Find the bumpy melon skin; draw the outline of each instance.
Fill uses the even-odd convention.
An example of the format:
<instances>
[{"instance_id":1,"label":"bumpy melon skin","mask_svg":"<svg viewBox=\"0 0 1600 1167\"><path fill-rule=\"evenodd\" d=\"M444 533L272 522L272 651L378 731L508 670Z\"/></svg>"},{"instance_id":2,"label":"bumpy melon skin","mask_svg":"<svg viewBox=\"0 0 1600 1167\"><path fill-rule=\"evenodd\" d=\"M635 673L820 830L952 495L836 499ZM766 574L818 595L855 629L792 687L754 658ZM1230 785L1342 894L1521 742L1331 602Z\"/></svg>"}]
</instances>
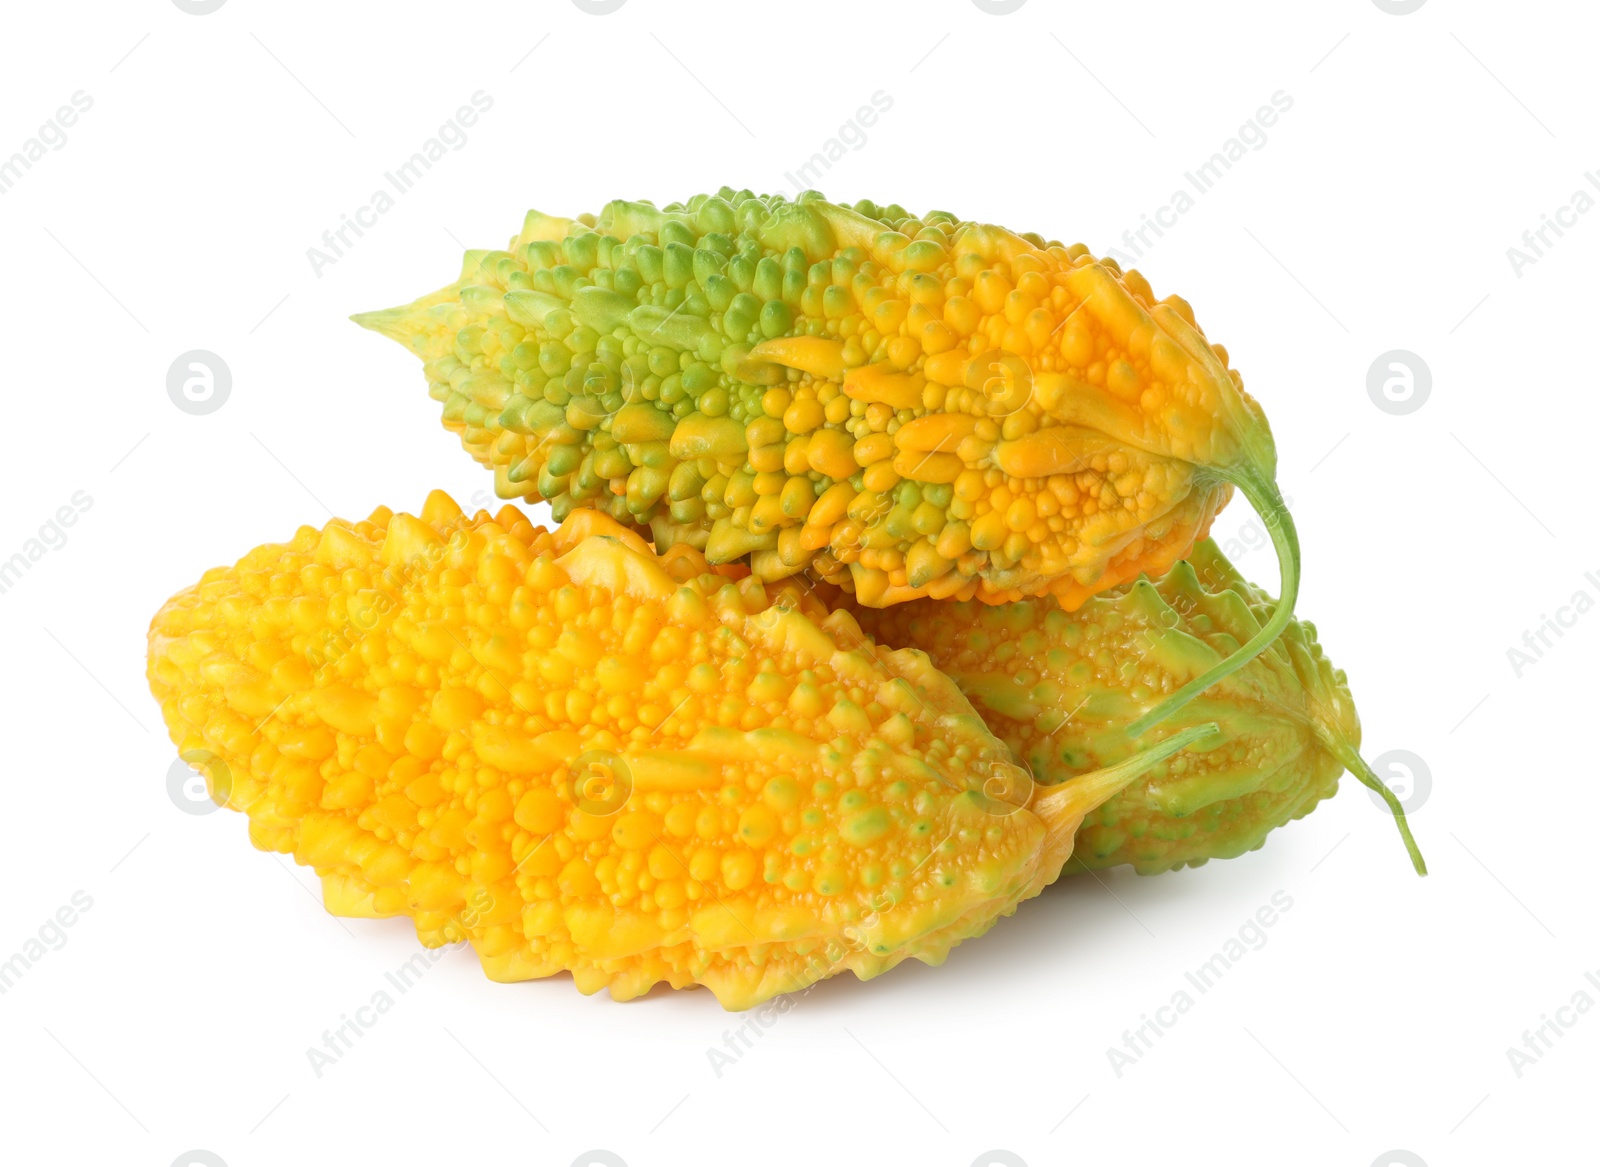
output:
<instances>
[{"instance_id":1,"label":"bumpy melon skin","mask_svg":"<svg viewBox=\"0 0 1600 1167\"><path fill-rule=\"evenodd\" d=\"M1325 658L1311 623L1294 620L1268 649L1138 740L1127 734L1127 725L1255 635L1272 613L1273 599L1243 579L1209 539L1164 576L1098 595L1070 614L1046 598L998 606L919 602L881 611L852 607L864 629L887 645L920 647L952 677L1035 780L1048 786L1125 758L1140 745L1202 722L1217 722L1220 734L1161 764L1086 817L1068 870L1129 865L1148 875L1257 850L1274 829L1309 812L1334 793L1362 734L1345 675Z\"/></svg>"},{"instance_id":2,"label":"bumpy melon skin","mask_svg":"<svg viewBox=\"0 0 1600 1167\"><path fill-rule=\"evenodd\" d=\"M579 989L630 1000L658 984L708 986L728 1009L742 1009L846 970L867 979L911 957L934 964L1058 876L1078 821L1097 799L1033 801L1035 788L952 683L919 652L875 646L844 612L831 613L796 583L767 586L737 569L714 570L689 547L657 555L638 535L591 511L575 511L555 533L533 527L515 507L469 517L438 491L417 516L380 509L364 522L301 528L289 543L264 545L170 599L149 628L148 678L175 746L210 777L214 799L249 816L251 841L317 870L329 912L356 917L410 916L425 945L470 940L490 978L509 982L569 972Z\"/></svg>"},{"instance_id":3,"label":"bumpy melon skin","mask_svg":"<svg viewBox=\"0 0 1600 1167\"><path fill-rule=\"evenodd\" d=\"M728 188L663 207L622 199L572 219L533 212L505 249L468 251L456 282L406 305L355 317L419 355L445 427L487 468L501 497L550 501L557 519L582 506L652 527L659 546L687 541L716 563L748 556L754 574L768 581L807 570L877 607L922 597L998 602L1051 594L1070 610L1093 594L1169 568L1207 529L1236 486L1271 510L1276 456L1267 422L1221 346L1209 343L1182 297L1158 299L1142 275L1072 246L935 211L918 217L895 205L833 203L811 190L792 200Z\"/></svg>"}]
</instances>

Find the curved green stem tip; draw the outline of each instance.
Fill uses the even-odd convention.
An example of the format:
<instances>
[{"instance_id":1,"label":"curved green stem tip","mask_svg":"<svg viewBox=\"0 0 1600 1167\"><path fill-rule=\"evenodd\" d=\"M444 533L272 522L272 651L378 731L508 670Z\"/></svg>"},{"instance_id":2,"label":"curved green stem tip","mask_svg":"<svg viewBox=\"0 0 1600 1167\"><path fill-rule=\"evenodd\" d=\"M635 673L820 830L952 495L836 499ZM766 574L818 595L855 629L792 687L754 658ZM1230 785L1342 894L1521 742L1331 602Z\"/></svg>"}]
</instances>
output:
<instances>
[{"instance_id":1,"label":"curved green stem tip","mask_svg":"<svg viewBox=\"0 0 1600 1167\"><path fill-rule=\"evenodd\" d=\"M1340 738L1326 742L1334 754L1359 781L1380 796L1390 809L1417 874L1421 876L1427 875L1426 865L1410 829L1404 810L1395 794L1372 770L1356 750L1347 742Z\"/></svg>"}]
</instances>

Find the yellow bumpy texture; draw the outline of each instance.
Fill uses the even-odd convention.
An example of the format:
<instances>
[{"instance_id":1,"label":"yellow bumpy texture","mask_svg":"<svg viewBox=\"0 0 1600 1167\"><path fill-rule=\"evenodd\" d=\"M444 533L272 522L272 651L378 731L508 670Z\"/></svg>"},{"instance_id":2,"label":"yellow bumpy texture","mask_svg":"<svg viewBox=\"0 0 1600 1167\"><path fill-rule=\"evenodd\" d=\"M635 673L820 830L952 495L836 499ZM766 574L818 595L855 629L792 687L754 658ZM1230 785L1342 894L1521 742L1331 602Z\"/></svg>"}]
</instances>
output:
<instances>
[{"instance_id":1,"label":"yellow bumpy texture","mask_svg":"<svg viewBox=\"0 0 1600 1167\"><path fill-rule=\"evenodd\" d=\"M838 205L811 191L792 201L728 189L663 208L622 200L572 220L533 212L505 251L469 251L458 281L409 305L355 318L420 354L445 424L494 476L501 497L551 500L558 518L583 505L654 528L657 545L692 544L716 564L747 556L756 577L771 581L807 568L876 607L922 597L1004 602L1049 593L1070 610L1095 593L1171 566L1204 534L1236 483L1271 507L1276 458L1265 420L1220 346L1208 343L1181 297L1157 298L1142 275L1070 246L937 212L915 218L897 206Z\"/></svg>"},{"instance_id":2,"label":"yellow bumpy texture","mask_svg":"<svg viewBox=\"0 0 1600 1167\"><path fill-rule=\"evenodd\" d=\"M1027 809L1033 788L954 686L919 653L874 647L846 612L831 614L794 582L770 586L680 546L659 557L641 539L591 510L575 511L555 533L533 527L514 506L469 518L437 491L416 517L380 509L364 522L301 528L289 543L264 545L177 595L153 619L147 677L178 750L208 774L216 800L249 815L252 842L317 870L330 912L353 916L410 915L424 944L470 939L489 977L510 982L570 971L579 989L632 999L658 982L708 985L727 1008L742 1008L846 969L871 978L910 956L933 963L1057 876L1081 813Z\"/></svg>"}]
</instances>

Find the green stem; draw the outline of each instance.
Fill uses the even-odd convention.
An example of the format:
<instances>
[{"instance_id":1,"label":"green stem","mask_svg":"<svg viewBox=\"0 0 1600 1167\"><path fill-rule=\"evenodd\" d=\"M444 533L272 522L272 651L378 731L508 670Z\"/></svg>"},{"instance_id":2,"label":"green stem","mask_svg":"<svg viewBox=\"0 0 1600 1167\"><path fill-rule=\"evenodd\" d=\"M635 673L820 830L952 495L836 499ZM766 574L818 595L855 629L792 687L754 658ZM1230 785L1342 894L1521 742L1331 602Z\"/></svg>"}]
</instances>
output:
<instances>
[{"instance_id":1,"label":"green stem","mask_svg":"<svg viewBox=\"0 0 1600 1167\"><path fill-rule=\"evenodd\" d=\"M1392 790L1375 774L1356 750L1341 736L1329 734L1319 728L1318 735L1325 745L1362 784L1379 794L1391 811L1417 874L1425 876L1427 871L1426 865L1411 831L1402 806Z\"/></svg>"},{"instance_id":2,"label":"green stem","mask_svg":"<svg viewBox=\"0 0 1600 1167\"><path fill-rule=\"evenodd\" d=\"M1255 636L1229 656L1170 695L1128 727L1128 736L1137 737L1174 714L1195 697L1238 670L1272 644L1292 620L1299 585L1300 553L1296 529L1275 483L1247 470L1228 475L1264 521L1271 535L1278 558L1281 581L1280 595L1271 617Z\"/></svg>"},{"instance_id":3,"label":"green stem","mask_svg":"<svg viewBox=\"0 0 1600 1167\"><path fill-rule=\"evenodd\" d=\"M1047 827L1046 850L1059 849L1061 841L1066 843L1057 865L1054 855L1048 860L1058 868L1069 859L1077 829L1083 818L1161 762L1193 743L1219 732L1218 723L1208 722L1186 728L1134 753L1119 763L1083 774L1056 785L1038 788L1029 808Z\"/></svg>"}]
</instances>

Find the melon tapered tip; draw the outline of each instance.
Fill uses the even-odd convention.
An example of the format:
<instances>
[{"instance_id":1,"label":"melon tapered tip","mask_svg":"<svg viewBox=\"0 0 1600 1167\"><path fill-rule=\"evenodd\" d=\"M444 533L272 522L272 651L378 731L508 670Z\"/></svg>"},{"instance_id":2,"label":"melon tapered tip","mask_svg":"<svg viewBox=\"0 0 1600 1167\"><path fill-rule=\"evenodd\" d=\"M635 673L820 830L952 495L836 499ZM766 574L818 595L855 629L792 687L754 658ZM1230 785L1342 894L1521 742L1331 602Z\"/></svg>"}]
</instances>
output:
<instances>
[{"instance_id":1,"label":"melon tapered tip","mask_svg":"<svg viewBox=\"0 0 1600 1167\"><path fill-rule=\"evenodd\" d=\"M411 314L409 305L387 309L358 313L349 316L350 320L362 327L379 333L397 341L404 342L410 330L406 327L408 318Z\"/></svg>"}]
</instances>

